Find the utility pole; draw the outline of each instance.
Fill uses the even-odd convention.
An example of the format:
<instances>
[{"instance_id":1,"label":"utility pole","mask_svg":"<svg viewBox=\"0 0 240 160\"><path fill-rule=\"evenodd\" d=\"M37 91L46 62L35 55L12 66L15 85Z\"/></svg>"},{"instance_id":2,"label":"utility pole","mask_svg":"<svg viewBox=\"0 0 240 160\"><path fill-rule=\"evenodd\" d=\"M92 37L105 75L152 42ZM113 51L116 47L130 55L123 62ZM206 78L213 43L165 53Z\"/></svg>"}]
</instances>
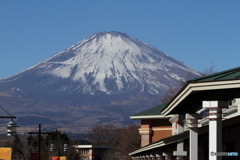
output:
<instances>
[{"instance_id":1,"label":"utility pole","mask_svg":"<svg viewBox=\"0 0 240 160\"><path fill-rule=\"evenodd\" d=\"M47 132L42 132L41 129L42 127L40 123L38 127L38 132L28 132L29 135L30 133L30 136L28 138L28 144L31 145L34 143L34 139L31 135L32 134L37 134L38 136L38 160L41 160L41 135L44 134L50 134Z\"/></svg>"}]
</instances>

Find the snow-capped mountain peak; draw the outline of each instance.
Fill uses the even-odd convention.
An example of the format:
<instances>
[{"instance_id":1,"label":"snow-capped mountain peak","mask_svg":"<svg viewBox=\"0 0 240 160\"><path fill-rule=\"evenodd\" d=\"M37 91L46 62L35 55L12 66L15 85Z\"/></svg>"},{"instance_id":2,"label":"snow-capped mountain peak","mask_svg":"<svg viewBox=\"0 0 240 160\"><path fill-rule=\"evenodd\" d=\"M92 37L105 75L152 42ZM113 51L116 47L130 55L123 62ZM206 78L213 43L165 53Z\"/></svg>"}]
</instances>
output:
<instances>
[{"instance_id":1,"label":"snow-capped mountain peak","mask_svg":"<svg viewBox=\"0 0 240 160\"><path fill-rule=\"evenodd\" d=\"M185 78L186 74L191 73L198 75L198 72L172 58L161 51L124 33L117 32L111 31L113 32L102 32L94 34L88 38L85 39L57 54L41 63L31 68L32 69L37 70L37 75L49 75L59 79L69 80L72 83L78 83L78 86L74 85L74 90L85 93L95 94L96 91L101 91L111 95L115 92L119 92L123 93L132 90L145 91L156 95L159 91L169 89L167 84L171 81L175 82ZM62 91L71 88L72 86L66 83L64 88L58 89ZM44 85L52 84L52 82L45 82ZM107 84L111 81L111 85Z\"/></svg>"},{"instance_id":2,"label":"snow-capped mountain peak","mask_svg":"<svg viewBox=\"0 0 240 160\"><path fill-rule=\"evenodd\" d=\"M51 126L70 130L74 129L80 132L79 127L86 130L86 126L90 127L104 123L125 124L129 122L129 115L131 115L160 103L160 98L166 93L169 88L176 88L180 85L178 80L184 80L190 76L195 77L200 75L200 73L169 56L152 46L138 40L123 33L117 32L102 32L94 34L44 61L17 74L7 78L0 79L0 92L1 104L8 107L13 114L18 115L20 122L30 125L37 123L35 120L40 120L39 123L43 122ZM29 121L29 118L34 119L33 121Z\"/></svg>"}]
</instances>

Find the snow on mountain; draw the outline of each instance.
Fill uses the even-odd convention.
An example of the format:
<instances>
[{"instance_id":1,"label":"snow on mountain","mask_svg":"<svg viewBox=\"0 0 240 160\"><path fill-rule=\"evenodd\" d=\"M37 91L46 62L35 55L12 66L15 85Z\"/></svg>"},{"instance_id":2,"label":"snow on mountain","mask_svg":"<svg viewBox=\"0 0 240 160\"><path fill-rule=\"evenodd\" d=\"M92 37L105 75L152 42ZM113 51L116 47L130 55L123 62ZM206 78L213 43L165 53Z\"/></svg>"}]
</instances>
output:
<instances>
[{"instance_id":1,"label":"snow on mountain","mask_svg":"<svg viewBox=\"0 0 240 160\"><path fill-rule=\"evenodd\" d=\"M199 72L178 61L152 46L138 40L123 33L117 32L100 32L89 37L36 65L8 78L0 79L0 103L10 112L18 116L19 125L35 125L37 121L29 121L29 117L37 119L41 123L48 124L50 127L68 129L72 131L74 129L78 132L81 125L81 132L88 129L83 127L90 127L97 124L106 123L124 124L129 123L129 116L160 103L159 98L165 94L169 88L179 87L179 80L183 80L187 78L200 76Z\"/></svg>"},{"instance_id":2,"label":"snow on mountain","mask_svg":"<svg viewBox=\"0 0 240 160\"><path fill-rule=\"evenodd\" d=\"M169 88L168 83L170 83L185 79L189 72L195 76L201 75L197 71L172 58L161 51L124 33L116 32L99 32L83 40L59 53L39 64L28 69L29 71L34 69L39 76L48 75L61 79L68 80L68 82L78 83L74 90L87 94L89 93L94 95L96 91L101 91L110 94L114 94L115 92L124 93L137 88L138 91L144 91L153 94L158 94L160 90L166 90ZM62 92L72 87L70 86L72 85L66 84L60 87L59 85L57 90ZM55 82L47 82L54 79L53 78L41 83L43 85L48 85ZM111 82L112 87L109 87L108 82Z\"/></svg>"}]
</instances>

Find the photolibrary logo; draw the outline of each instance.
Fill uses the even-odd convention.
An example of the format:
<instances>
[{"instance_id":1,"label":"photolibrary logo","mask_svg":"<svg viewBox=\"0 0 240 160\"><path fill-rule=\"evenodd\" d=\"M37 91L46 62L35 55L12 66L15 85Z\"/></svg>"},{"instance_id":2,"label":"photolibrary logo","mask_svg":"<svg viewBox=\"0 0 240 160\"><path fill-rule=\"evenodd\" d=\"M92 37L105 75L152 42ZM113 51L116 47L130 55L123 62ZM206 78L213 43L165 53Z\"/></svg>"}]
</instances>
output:
<instances>
[{"instance_id":1,"label":"photolibrary logo","mask_svg":"<svg viewBox=\"0 0 240 160\"><path fill-rule=\"evenodd\" d=\"M238 156L238 152L211 152L211 156Z\"/></svg>"}]
</instances>

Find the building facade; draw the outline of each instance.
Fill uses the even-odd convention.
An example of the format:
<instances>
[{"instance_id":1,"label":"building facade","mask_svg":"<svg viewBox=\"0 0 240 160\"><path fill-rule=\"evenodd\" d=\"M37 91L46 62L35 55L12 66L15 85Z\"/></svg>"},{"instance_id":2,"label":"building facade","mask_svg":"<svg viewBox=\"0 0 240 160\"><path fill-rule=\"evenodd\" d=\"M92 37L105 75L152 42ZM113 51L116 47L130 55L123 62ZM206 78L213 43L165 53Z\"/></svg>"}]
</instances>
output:
<instances>
[{"instance_id":1,"label":"building facade","mask_svg":"<svg viewBox=\"0 0 240 160\"><path fill-rule=\"evenodd\" d=\"M238 135L240 135L240 67L213 74L189 81L177 95L169 102L129 117L132 119L141 119L141 128L138 130L142 137L142 148L130 153L132 159L148 160L157 159L174 160L172 159L200 160L204 159L214 160L231 159L240 160L240 139Z\"/></svg>"}]
</instances>

